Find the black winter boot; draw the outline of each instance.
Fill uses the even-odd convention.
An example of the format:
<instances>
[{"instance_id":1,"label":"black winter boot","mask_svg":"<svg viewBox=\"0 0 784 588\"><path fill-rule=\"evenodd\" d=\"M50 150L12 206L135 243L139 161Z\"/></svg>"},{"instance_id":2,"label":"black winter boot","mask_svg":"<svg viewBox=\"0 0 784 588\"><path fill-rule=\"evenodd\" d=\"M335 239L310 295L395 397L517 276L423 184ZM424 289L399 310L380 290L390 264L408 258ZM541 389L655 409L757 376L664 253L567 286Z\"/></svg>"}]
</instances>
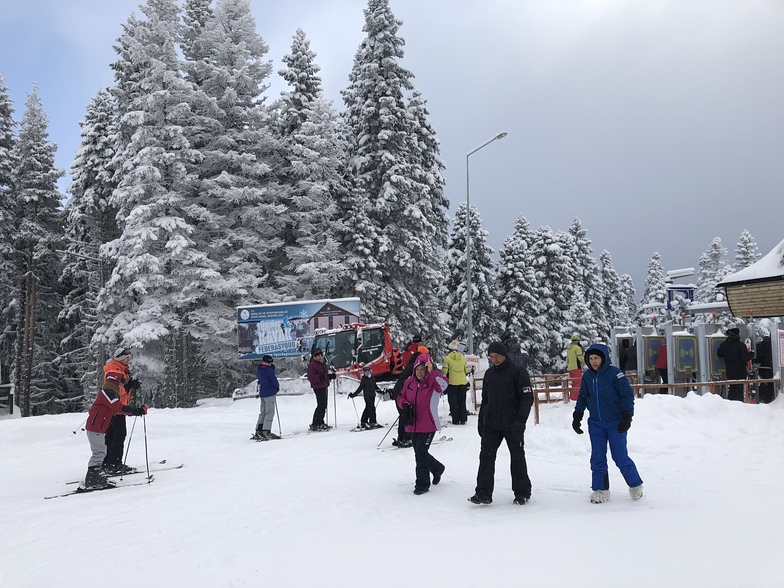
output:
<instances>
[{"instance_id":1,"label":"black winter boot","mask_svg":"<svg viewBox=\"0 0 784 588\"><path fill-rule=\"evenodd\" d=\"M108 480L107 476L102 470L100 466L95 467L88 467L88 468L84 483L84 488L88 490L98 490L106 488L112 485Z\"/></svg>"}]
</instances>

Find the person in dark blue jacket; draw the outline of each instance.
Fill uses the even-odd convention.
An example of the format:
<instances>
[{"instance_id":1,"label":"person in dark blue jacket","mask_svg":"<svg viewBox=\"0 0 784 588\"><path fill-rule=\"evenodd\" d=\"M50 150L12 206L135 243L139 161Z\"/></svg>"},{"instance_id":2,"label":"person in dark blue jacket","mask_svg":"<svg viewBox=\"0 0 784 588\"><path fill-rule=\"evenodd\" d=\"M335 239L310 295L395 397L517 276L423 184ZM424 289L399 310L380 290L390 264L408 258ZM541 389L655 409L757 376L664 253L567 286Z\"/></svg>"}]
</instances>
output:
<instances>
[{"instance_id":1,"label":"person in dark blue jacket","mask_svg":"<svg viewBox=\"0 0 784 588\"><path fill-rule=\"evenodd\" d=\"M279 383L276 376L273 362L273 358L269 355L264 355L261 362L257 368L257 375L260 403L260 412L257 420L256 431L252 439L258 441L264 441L272 439L279 439L279 436L271 432L272 424L275 412L275 396L279 390Z\"/></svg>"},{"instance_id":2,"label":"person in dark blue jacket","mask_svg":"<svg viewBox=\"0 0 784 588\"><path fill-rule=\"evenodd\" d=\"M608 442L613 460L620 470L629 488L632 499L637 500L643 497L643 482L634 463L628 455L627 446L627 432L631 425L634 409L634 393L626 377L620 369L611 365L608 348L602 344L592 344L585 353L585 358L588 369L584 372L574 413L572 427L577 434L582 434L581 423L586 406L590 414L588 423L591 446L592 493L590 498L592 503L606 502L610 498L607 453Z\"/></svg>"}]
</instances>

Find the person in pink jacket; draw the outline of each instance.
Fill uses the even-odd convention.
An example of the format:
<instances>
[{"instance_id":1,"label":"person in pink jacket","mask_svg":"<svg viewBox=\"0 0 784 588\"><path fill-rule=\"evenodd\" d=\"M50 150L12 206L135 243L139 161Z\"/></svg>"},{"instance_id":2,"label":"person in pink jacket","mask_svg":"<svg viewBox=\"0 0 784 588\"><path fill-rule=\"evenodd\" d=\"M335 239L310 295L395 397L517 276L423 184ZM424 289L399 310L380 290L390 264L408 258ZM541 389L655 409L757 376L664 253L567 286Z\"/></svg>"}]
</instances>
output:
<instances>
[{"instance_id":1,"label":"person in pink jacket","mask_svg":"<svg viewBox=\"0 0 784 588\"><path fill-rule=\"evenodd\" d=\"M446 467L429 453L429 448L433 440L434 433L441 429L437 410L440 396L448 386L448 381L439 370L434 369L430 355L424 352L415 359L413 375L406 380L402 390L396 401L401 411L401 419L405 419L405 431L411 435L415 456L415 469L416 477L414 494L419 495L428 492L431 482L430 474L432 473L432 484L437 485L440 481Z\"/></svg>"}]
</instances>

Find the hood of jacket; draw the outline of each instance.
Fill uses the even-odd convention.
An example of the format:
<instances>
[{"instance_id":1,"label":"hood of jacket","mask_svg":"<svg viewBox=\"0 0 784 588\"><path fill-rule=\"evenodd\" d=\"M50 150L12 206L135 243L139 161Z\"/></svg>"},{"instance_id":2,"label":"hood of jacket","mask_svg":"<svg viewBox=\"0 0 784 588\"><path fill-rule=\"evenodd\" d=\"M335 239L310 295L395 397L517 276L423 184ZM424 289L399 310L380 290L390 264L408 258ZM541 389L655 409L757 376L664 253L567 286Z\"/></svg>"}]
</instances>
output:
<instances>
[{"instance_id":1,"label":"hood of jacket","mask_svg":"<svg viewBox=\"0 0 784 588\"><path fill-rule=\"evenodd\" d=\"M584 353L585 363L592 370L588 357L592 354L600 353L603 359L600 369L611 365L610 353L608 348L605 344L599 343L592 344Z\"/></svg>"}]
</instances>

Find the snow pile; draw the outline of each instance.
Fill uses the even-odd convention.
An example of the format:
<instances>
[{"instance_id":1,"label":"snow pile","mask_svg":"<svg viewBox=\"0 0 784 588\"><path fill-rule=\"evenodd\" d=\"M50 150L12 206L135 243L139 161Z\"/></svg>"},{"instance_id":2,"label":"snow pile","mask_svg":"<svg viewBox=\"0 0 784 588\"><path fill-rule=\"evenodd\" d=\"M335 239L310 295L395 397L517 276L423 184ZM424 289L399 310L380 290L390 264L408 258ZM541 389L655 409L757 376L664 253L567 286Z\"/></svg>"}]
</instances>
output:
<instances>
[{"instance_id":1,"label":"snow pile","mask_svg":"<svg viewBox=\"0 0 784 588\"><path fill-rule=\"evenodd\" d=\"M527 506L512 505L507 449L499 450L494 504L476 508L465 500L473 493L479 450L475 416L467 426L444 428L454 440L431 448L447 468L442 483L423 496L413 496L414 460L411 450L378 451L377 445L388 430L351 433L363 404L340 395L330 397L329 418L332 425L337 407L338 428L326 433L306 433L315 402L312 394L278 397L282 441L250 442L258 408L255 400L208 400L196 408L151 410L145 420L150 465L186 463L183 469L157 472L153 484L48 500L42 497L73 489L64 482L84 476L89 450L84 433L72 434L86 414L73 414L0 420L0 499L3 509L0 585L15 587L111 585L118 588L145 585L318 587L446 586L450 588L522 585L541 586L780 586L784 573L780 552L784 514L779 489L784 486L784 401L766 405L742 405L711 396L648 396L638 401L628 445L645 483L645 498L632 503L618 470L611 466L612 501L599 505L590 504L589 439L570 430L573 403L542 406L540 426L530 420L525 442L534 496ZM144 422L136 418L127 463L145 466ZM378 406L380 422L392 424L396 415L391 401ZM389 448L392 432L382 446Z\"/></svg>"}]
</instances>

